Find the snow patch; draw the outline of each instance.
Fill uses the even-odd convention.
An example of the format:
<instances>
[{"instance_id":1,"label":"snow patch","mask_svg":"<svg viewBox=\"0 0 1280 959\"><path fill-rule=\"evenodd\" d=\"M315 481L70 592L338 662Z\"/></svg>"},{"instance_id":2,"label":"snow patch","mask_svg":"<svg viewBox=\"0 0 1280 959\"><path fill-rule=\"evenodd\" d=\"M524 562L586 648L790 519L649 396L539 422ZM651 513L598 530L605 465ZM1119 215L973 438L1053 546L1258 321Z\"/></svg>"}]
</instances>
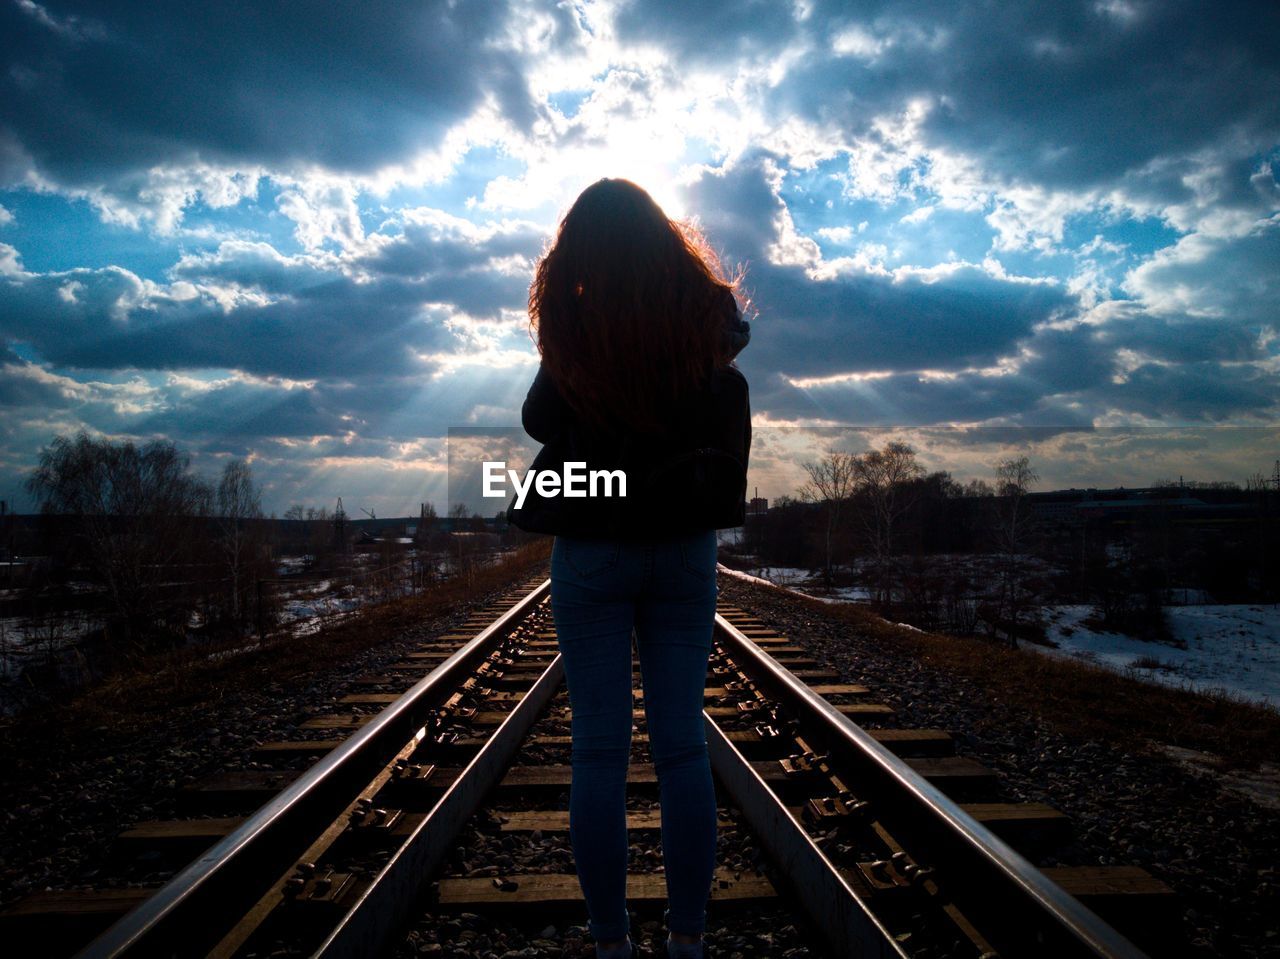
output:
<instances>
[{"instance_id":1,"label":"snow patch","mask_svg":"<svg viewBox=\"0 0 1280 959\"><path fill-rule=\"evenodd\" d=\"M1142 641L1123 634L1101 631L1081 623L1093 613L1092 605L1063 605L1044 607L1048 621L1047 638L1058 645L1056 649L1028 643L1025 647L1046 655L1073 658L1112 668L1143 680L1201 692L1218 692L1267 706L1280 707L1280 605L1214 604L1163 607L1176 645Z\"/></svg>"},{"instance_id":2,"label":"snow patch","mask_svg":"<svg viewBox=\"0 0 1280 959\"><path fill-rule=\"evenodd\" d=\"M1280 811L1280 764L1269 762L1261 762L1258 769L1253 771L1239 770L1221 771L1219 758L1212 754L1170 745L1165 745L1162 750L1183 767L1193 772L1214 777L1223 789L1244 797L1263 807Z\"/></svg>"}]
</instances>

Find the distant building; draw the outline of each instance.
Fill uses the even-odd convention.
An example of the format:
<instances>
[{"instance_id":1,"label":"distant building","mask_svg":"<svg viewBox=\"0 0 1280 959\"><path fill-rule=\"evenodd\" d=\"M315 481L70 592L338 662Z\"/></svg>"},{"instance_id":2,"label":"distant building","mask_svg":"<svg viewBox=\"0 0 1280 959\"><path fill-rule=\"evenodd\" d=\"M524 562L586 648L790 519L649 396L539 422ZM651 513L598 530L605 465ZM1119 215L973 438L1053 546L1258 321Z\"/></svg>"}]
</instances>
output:
<instances>
[{"instance_id":1,"label":"distant building","mask_svg":"<svg viewBox=\"0 0 1280 959\"><path fill-rule=\"evenodd\" d=\"M756 496L748 501L746 512L750 515L761 515L767 513L768 509L768 499L762 497Z\"/></svg>"},{"instance_id":2,"label":"distant building","mask_svg":"<svg viewBox=\"0 0 1280 959\"><path fill-rule=\"evenodd\" d=\"M1070 525L1078 525L1090 520L1124 523L1131 522L1140 516L1163 512L1173 513L1179 522L1219 522L1246 519L1256 508L1246 492L1235 490L1191 490L1170 486L1141 488L1071 489L1027 493L1027 501L1035 514L1045 519Z\"/></svg>"}]
</instances>

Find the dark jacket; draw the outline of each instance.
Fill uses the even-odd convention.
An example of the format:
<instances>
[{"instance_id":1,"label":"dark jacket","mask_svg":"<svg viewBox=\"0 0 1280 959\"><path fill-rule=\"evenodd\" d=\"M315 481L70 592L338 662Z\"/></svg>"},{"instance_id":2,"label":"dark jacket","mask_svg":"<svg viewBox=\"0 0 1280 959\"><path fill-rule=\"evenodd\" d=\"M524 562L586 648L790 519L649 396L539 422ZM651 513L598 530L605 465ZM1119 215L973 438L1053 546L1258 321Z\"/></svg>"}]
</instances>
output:
<instances>
[{"instance_id":1,"label":"dark jacket","mask_svg":"<svg viewBox=\"0 0 1280 959\"><path fill-rule=\"evenodd\" d=\"M664 430L650 433L622 430L600 433L588 429L560 394L544 368L540 367L521 410L525 431L543 446L530 469L562 472L564 461L586 462L586 470L621 469L627 476L627 497L543 497L531 486L520 510L513 495L507 514L510 523L529 531L595 538L655 540L703 530L741 526L745 515L746 474L751 438L748 382L735 366L713 372L703 389L679 401ZM735 356L747 343L751 332L735 308L725 330Z\"/></svg>"}]
</instances>

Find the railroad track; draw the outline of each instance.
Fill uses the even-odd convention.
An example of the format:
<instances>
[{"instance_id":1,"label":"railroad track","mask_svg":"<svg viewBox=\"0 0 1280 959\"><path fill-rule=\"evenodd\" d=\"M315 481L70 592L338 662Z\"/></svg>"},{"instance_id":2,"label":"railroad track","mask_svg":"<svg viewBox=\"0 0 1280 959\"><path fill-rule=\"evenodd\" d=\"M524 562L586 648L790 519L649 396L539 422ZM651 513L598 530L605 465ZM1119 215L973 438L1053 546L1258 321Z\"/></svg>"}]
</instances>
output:
<instances>
[{"instance_id":1,"label":"railroad track","mask_svg":"<svg viewBox=\"0 0 1280 959\"><path fill-rule=\"evenodd\" d=\"M187 819L137 824L118 837L119 854L152 876L195 855L163 884L35 894L2 914L4 941L26 956L365 956L385 954L420 913L492 912L500 916L585 915L571 861L536 855L526 868L493 863L457 876L456 840L465 828L504 835L515 843L568 830L570 715L544 581L526 584L380 675L362 677L341 711L303 722L296 740L259 746L252 768L208 776L181 791ZM892 711L808 656L805 650L737 609L720 607L703 712L724 825L735 844L758 845L765 868L745 866L739 848L713 881L711 913L781 904L834 956L939 957L1143 956L1100 912L1154 944L1173 896L1167 888L1139 869L1115 867L1037 869L1028 858L1060 846L1070 836L1067 818L1045 805L997 803L994 774L956 754L949 733L892 726ZM629 830L657 830L656 781L647 757L642 691L637 688L633 764L629 771ZM659 911L666 896L662 873L636 871L627 880L630 904Z\"/></svg>"}]
</instances>

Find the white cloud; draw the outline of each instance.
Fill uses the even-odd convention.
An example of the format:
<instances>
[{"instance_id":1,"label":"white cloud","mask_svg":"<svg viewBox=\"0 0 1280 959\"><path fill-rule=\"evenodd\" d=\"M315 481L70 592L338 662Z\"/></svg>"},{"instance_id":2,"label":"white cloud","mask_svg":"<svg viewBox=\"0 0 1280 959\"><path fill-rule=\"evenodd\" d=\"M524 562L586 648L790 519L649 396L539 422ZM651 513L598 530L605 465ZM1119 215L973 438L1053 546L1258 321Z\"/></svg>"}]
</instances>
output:
<instances>
[{"instance_id":1,"label":"white cloud","mask_svg":"<svg viewBox=\"0 0 1280 959\"><path fill-rule=\"evenodd\" d=\"M829 227L821 228L817 230L818 235L834 243L843 244L847 244L854 237L854 228L847 225L837 227Z\"/></svg>"},{"instance_id":2,"label":"white cloud","mask_svg":"<svg viewBox=\"0 0 1280 959\"><path fill-rule=\"evenodd\" d=\"M11 245L0 242L0 276L19 276L24 273L20 256L16 248Z\"/></svg>"},{"instance_id":3,"label":"white cloud","mask_svg":"<svg viewBox=\"0 0 1280 959\"><path fill-rule=\"evenodd\" d=\"M340 248L349 249L359 247L365 239L365 233L359 214L354 186L350 181L321 174L317 174L293 183L282 190L277 200L277 206L281 213L295 223L294 236L305 249L312 252L322 250L326 241L336 243Z\"/></svg>"},{"instance_id":4,"label":"white cloud","mask_svg":"<svg viewBox=\"0 0 1280 959\"><path fill-rule=\"evenodd\" d=\"M872 61L889 46L889 40L875 36L864 27L855 25L842 30L831 38L831 47L836 56L849 56Z\"/></svg>"},{"instance_id":5,"label":"white cloud","mask_svg":"<svg viewBox=\"0 0 1280 959\"><path fill-rule=\"evenodd\" d=\"M930 218L937 209L933 206L921 206L900 218L899 223L914 224L922 223Z\"/></svg>"}]
</instances>

